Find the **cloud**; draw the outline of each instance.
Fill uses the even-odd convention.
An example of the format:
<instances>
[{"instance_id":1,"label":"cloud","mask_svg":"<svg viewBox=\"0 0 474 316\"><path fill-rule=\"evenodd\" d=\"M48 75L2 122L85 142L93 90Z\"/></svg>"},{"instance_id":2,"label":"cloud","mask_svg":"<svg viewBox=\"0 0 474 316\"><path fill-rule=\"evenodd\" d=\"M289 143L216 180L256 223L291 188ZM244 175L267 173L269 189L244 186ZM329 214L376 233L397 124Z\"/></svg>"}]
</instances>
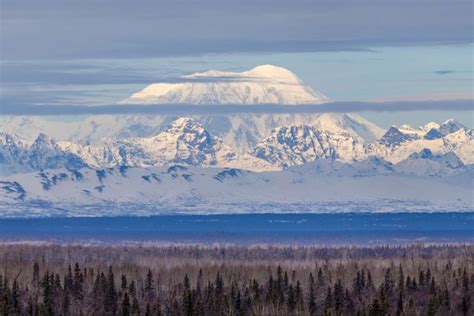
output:
<instances>
[{"instance_id":1,"label":"cloud","mask_svg":"<svg viewBox=\"0 0 474 316\"><path fill-rule=\"evenodd\" d=\"M451 74L457 72L453 70L437 70L439 71L435 71L434 73L440 75L446 75Z\"/></svg>"},{"instance_id":2,"label":"cloud","mask_svg":"<svg viewBox=\"0 0 474 316\"><path fill-rule=\"evenodd\" d=\"M335 102L319 105L203 105L199 106L193 105L171 104L149 105L142 105L138 104L128 105L105 105L101 106L63 105L37 105L11 104L0 109L0 114L5 115L27 115L40 116L45 115L49 116L60 115L89 115L122 114L190 115L197 114L215 115L245 113L319 113L342 112L396 112L419 111L474 111L474 100L449 100L437 101L404 101L382 102Z\"/></svg>"},{"instance_id":3,"label":"cloud","mask_svg":"<svg viewBox=\"0 0 474 316\"><path fill-rule=\"evenodd\" d=\"M103 58L131 58L237 52L287 52L345 50L360 50L379 45L472 43L472 1L467 0L398 0L359 0L319 1L247 0L159 1L91 0L75 1L53 0L17 0L1 2L0 51L3 60L16 59Z\"/></svg>"}]
</instances>

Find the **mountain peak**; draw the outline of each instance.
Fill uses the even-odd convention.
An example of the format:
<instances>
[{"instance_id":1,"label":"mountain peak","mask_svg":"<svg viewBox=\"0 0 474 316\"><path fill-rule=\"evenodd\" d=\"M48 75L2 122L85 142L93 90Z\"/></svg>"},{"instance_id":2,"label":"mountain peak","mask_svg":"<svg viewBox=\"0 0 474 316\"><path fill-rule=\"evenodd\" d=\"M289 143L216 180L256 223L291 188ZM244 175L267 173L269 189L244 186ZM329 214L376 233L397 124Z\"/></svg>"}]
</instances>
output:
<instances>
[{"instance_id":1,"label":"mountain peak","mask_svg":"<svg viewBox=\"0 0 474 316\"><path fill-rule=\"evenodd\" d=\"M440 125L438 123L434 122L430 122L421 127L422 130L427 132L433 129L439 129L440 127Z\"/></svg>"},{"instance_id":2,"label":"mountain peak","mask_svg":"<svg viewBox=\"0 0 474 316\"><path fill-rule=\"evenodd\" d=\"M268 64L264 64L266 65L261 65L254 68L244 73L258 77L269 78L276 80L280 80L286 82L293 82L298 83L302 81L298 78L295 74L289 70L285 68Z\"/></svg>"},{"instance_id":3,"label":"mountain peak","mask_svg":"<svg viewBox=\"0 0 474 316\"><path fill-rule=\"evenodd\" d=\"M234 105L273 104L291 105L304 104L318 104L328 102L328 98L307 86L293 73L287 69L272 65L261 65L249 70L241 72L231 72L212 70L182 76L179 83L153 83L120 103L153 104L197 104L201 105L210 104L230 104Z\"/></svg>"},{"instance_id":4,"label":"mountain peak","mask_svg":"<svg viewBox=\"0 0 474 316\"><path fill-rule=\"evenodd\" d=\"M200 123L193 119L189 117L182 117L175 120L170 123L168 128L167 131L173 131L182 133L183 132L193 132L204 133L202 132L208 133L205 129Z\"/></svg>"},{"instance_id":5,"label":"mountain peak","mask_svg":"<svg viewBox=\"0 0 474 316\"><path fill-rule=\"evenodd\" d=\"M414 138L408 134L404 133L398 128L395 126L391 126L378 142L382 144L389 147L392 146L398 146L402 143L410 140ZM406 130L406 125L405 128Z\"/></svg>"},{"instance_id":6,"label":"mountain peak","mask_svg":"<svg viewBox=\"0 0 474 316\"><path fill-rule=\"evenodd\" d=\"M192 118L188 117L181 117L175 120L170 123L170 126L178 127L179 126L189 125L196 124L200 124Z\"/></svg>"},{"instance_id":7,"label":"mountain peak","mask_svg":"<svg viewBox=\"0 0 474 316\"><path fill-rule=\"evenodd\" d=\"M32 148L40 148L38 147L45 148L56 148L57 146L56 144L50 137L43 133L40 133L35 140L32 145Z\"/></svg>"},{"instance_id":8,"label":"mountain peak","mask_svg":"<svg viewBox=\"0 0 474 316\"><path fill-rule=\"evenodd\" d=\"M441 124L444 125L456 123L457 125L458 123L454 118L450 118L448 119L444 122Z\"/></svg>"},{"instance_id":9,"label":"mountain peak","mask_svg":"<svg viewBox=\"0 0 474 316\"><path fill-rule=\"evenodd\" d=\"M441 154L441 153L434 154L430 149L424 148L419 152L410 154L408 158L405 161L420 159L425 159L435 161L442 164L449 168L454 169L463 168L464 164L458 156L453 152L449 152Z\"/></svg>"},{"instance_id":10,"label":"mountain peak","mask_svg":"<svg viewBox=\"0 0 474 316\"><path fill-rule=\"evenodd\" d=\"M442 133L445 135L455 132L461 129L465 129L466 127L457 121L455 119L451 118L442 123L439 129L441 132Z\"/></svg>"},{"instance_id":11,"label":"mountain peak","mask_svg":"<svg viewBox=\"0 0 474 316\"><path fill-rule=\"evenodd\" d=\"M5 132L0 132L0 145L9 145L14 144L17 142L17 138L13 135Z\"/></svg>"}]
</instances>

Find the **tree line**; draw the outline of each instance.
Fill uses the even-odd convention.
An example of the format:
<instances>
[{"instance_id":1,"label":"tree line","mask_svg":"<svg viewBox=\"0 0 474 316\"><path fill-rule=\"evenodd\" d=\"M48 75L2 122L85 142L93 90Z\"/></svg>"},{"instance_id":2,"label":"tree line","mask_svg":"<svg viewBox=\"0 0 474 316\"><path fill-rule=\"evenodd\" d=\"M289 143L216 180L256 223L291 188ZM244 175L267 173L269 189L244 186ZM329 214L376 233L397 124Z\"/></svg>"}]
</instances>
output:
<instances>
[{"instance_id":1,"label":"tree line","mask_svg":"<svg viewBox=\"0 0 474 316\"><path fill-rule=\"evenodd\" d=\"M374 256L360 256L362 248L344 248L344 256L322 256L308 260L294 257L298 248L285 248L285 256L276 261L256 260L245 261L233 259L217 260L211 256L196 256L201 248L183 247L180 260L180 247L167 248L164 252L173 252L166 257L148 256L158 249L144 247L134 248L99 247L45 246L2 247L4 256L0 261L4 269L0 276L0 315L7 315L371 315L473 315L474 286L473 253L471 246L444 246L432 248L404 248L406 252L400 254L400 248L393 248L392 256L385 254L380 258ZM82 266L79 262L66 262L77 255L92 256L96 252L96 260ZM142 255L140 261L125 262L116 258L122 251L127 258L127 251ZM225 251L225 247L218 247L217 251ZM52 249L60 249L54 256ZM33 261L29 261L31 254L35 254ZM242 253L249 250L242 247Z\"/></svg>"}]
</instances>

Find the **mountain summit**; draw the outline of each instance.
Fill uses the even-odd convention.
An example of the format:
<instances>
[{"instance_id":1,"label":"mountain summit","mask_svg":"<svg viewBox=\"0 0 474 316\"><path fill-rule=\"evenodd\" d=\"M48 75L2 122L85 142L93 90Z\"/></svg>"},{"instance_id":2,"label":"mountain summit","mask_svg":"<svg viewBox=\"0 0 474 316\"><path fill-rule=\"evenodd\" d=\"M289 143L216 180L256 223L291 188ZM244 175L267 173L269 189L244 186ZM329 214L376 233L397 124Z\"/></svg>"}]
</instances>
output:
<instances>
[{"instance_id":1,"label":"mountain summit","mask_svg":"<svg viewBox=\"0 0 474 316\"><path fill-rule=\"evenodd\" d=\"M131 103L142 104L197 104L201 105L232 104L244 105L259 104L277 104L288 105L311 104L320 104L328 101L327 97L315 91L305 84L293 73L287 69L271 65L262 65L243 72L229 72L212 70L184 76L176 83L155 83L136 93L121 102L127 104Z\"/></svg>"}]
</instances>

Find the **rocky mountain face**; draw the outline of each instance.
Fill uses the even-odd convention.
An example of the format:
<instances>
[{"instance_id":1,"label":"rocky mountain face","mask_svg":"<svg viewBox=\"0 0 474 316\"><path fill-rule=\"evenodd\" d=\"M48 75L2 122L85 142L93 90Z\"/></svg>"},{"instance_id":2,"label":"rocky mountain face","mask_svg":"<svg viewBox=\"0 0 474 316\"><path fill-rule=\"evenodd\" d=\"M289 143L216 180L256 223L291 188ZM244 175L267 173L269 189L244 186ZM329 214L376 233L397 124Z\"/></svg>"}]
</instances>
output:
<instances>
[{"instance_id":1,"label":"rocky mountain face","mask_svg":"<svg viewBox=\"0 0 474 316\"><path fill-rule=\"evenodd\" d=\"M239 154L218 137L210 134L201 124L190 118L183 117L171 122L168 128L162 132L152 137L139 137L119 139L111 139L100 145L80 145L68 142L59 142L60 147L65 151L69 151L79 156L90 166L98 168L105 167L123 166L134 167L152 167L178 164L190 166L211 167L236 167L253 170L276 170L273 166L262 160L247 154Z\"/></svg>"},{"instance_id":2,"label":"rocky mountain face","mask_svg":"<svg viewBox=\"0 0 474 316\"><path fill-rule=\"evenodd\" d=\"M393 126L383 135L381 139L367 146L367 154L379 156L389 161L397 163L409 157L411 154L419 152L424 149L427 149L434 153L441 154L453 153L457 155L464 164L474 164L474 144L473 129L469 129L452 119L450 119L440 125L433 122L419 128L414 128L404 124L400 127Z\"/></svg>"},{"instance_id":3,"label":"rocky mountain face","mask_svg":"<svg viewBox=\"0 0 474 316\"><path fill-rule=\"evenodd\" d=\"M319 159L331 159L349 163L366 157L363 139L356 135L352 135L348 132L344 131L336 131L324 130L314 126L303 125L297 126L293 125L280 127L272 131L272 133L257 144L251 151L253 155L281 168L285 168L292 166L299 165Z\"/></svg>"},{"instance_id":4,"label":"rocky mountain face","mask_svg":"<svg viewBox=\"0 0 474 316\"><path fill-rule=\"evenodd\" d=\"M76 169L88 166L79 156L71 152L67 151L61 149L56 142L44 134L39 134L35 141L29 147L12 135L2 133L0 136L0 169L3 174L43 170L47 169L70 168Z\"/></svg>"},{"instance_id":5,"label":"rocky mountain face","mask_svg":"<svg viewBox=\"0 0 474 316\"><path fill-rule=\"evenodd\" d=\"M473 164L474 151L473 132L463 127L438 138L426 137L433 134L434 127L428 128L391 127L380 139L372 143L367 142L359 134L364 124L354 125L353 117L345 114L329 115L322 115L311 125L284 125L273 129L246 152L243 153L229 145L220 137L212 134L199 122L187 116L171 122L165 130L151 137L109 138L98 144L85 145L62 141L56 142L41 133L31 145L3 132L0 142L0 160L3 174L62 168L79 168L85 166L96 168L109 168L118 166L137 167L157 167L175 165L206 167L229 167L257 171L280 170L318 160L327 159L351 164L375 157L396 164L406 160L417 160L419 155L438 157L442 155L455 156L462 165ZM442 123L437 129L445 134ZM450 125L456 124L451 121Z\"/></svg>"},{"instance_id":6,"label":"rocky mountain face","mask_svg":"<svg viewBox=\"0 0 474 316\"><path fill-rule=\"evenodd\" d=\"M180 118L179 116L165 115L152 116L142 115L105 115L100 117L90 117L80 118L76 121L71 121L66 124L60 121L50 121L44 118L36 117L0 117L3 131L10 134L16 134L23 139L29 142L35 141L38 133L43 133L54 139L84 145L94 145L101 144L112 138L120 139L137 137L141 138L154 136L168 128L170 123ZM365 142L372 142L382 136L384 132L381 128L357 115L351 114L314 114L308 113L286 114L265 113L259 114L242 113L231 115L190 115L189 117L200 123L211 134L217 136L239 153L243 154L253 147L263 138L269 135L273 129L283 126L296 125L316 125L324 129L331 129L335 128L348 130L362 137Z\"/></svg>"}]
</instances>

